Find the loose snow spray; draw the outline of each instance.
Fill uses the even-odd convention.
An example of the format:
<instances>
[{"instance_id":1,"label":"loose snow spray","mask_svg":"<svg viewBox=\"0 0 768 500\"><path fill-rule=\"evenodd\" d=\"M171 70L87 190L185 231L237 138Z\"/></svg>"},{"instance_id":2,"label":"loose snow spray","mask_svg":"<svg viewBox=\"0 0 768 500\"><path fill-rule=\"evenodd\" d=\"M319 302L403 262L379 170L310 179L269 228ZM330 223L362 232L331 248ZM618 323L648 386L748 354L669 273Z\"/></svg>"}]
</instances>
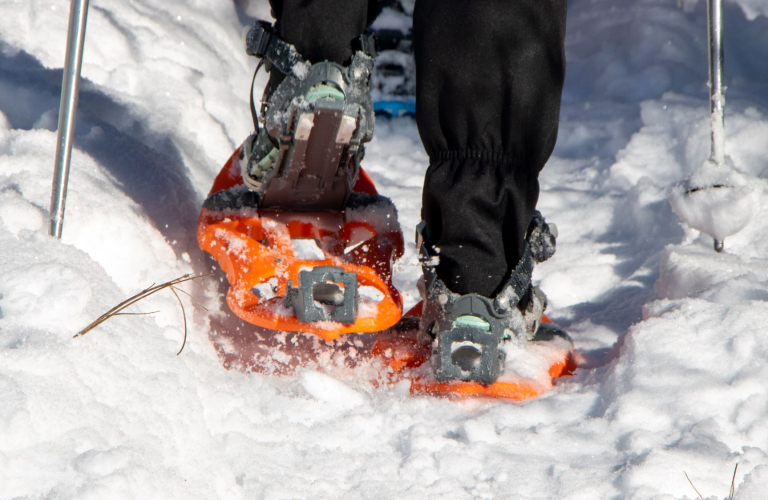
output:
<instances>
[{"instance_id":1,"label":"loose snow spray","mask_svg":"<svg viewBox=\"0 0 768 500\"><path fill-rule=\"evenodd\" d=\"M740 173L731 165L726 165L725 150L723 63L722 24L722 0L708 0L707 8L709 52L710 115L711 125L711 157L695 170L688 180L674 187L670 197L670 201L673 211L691 227L714 237L714 249L719 252L723 251L725 238L742 230L750 221L759 209L760 193L750 181L749 177Z\"/></svg>"}]
</instances>

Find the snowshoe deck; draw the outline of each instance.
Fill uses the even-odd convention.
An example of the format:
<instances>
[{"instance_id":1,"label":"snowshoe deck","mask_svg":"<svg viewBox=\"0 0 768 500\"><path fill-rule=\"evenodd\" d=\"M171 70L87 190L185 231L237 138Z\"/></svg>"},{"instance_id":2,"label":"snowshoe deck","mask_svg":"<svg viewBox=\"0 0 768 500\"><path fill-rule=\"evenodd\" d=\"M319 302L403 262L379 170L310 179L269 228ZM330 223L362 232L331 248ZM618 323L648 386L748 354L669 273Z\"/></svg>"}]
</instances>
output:
<instances>
[{"instance_id":1,"label":"snowshoe deck","mask_svg":"<svg viewBox=\"0 0 768 500\"><path fill-rule=\"evenodd\" d=\"M403 254L403 240L394 206L387 198L378 195L372 181L362 169L346 209L342 212L328 211L321 212L266 210L257 208L253 193L243 186L239 160L241 152L237 150L219 173L199 217L197 234L201 248L212 254L226 273L230 284L227 302L232 311L243 320L270 330L310 333L327 340L337 339L342 334L380 331L389 328L401 318L402 298L391 282L391 264Z\"/></svg>"},{"instance_id":2,"label":"snowshoe deck","mask_svg":"<svg viewBox=\"0 0 768 500\"><path fill-rule=\"evenodd\" d=\"M436 381L429 361L432 354L432 347L421 342L419 338L419 320L421 312L421 302L407 313L399 323L389 330L378 335L372 350L373 355L381 358L388 368L387 383L398 384L404 381L409 382L411 393L462 397L475 396L521 401L537 397L551 390L554 379L572 374L576 367L575 358L570 340L561 337L551 338L544 342L529 341L525 349L538 360L538 370L534 370L537 376L505 373L497 382L487 385L476 382L455 381L445 382ZM549 324L549 319L544 316L541 322Z\"/></svg>"}]
</instances>

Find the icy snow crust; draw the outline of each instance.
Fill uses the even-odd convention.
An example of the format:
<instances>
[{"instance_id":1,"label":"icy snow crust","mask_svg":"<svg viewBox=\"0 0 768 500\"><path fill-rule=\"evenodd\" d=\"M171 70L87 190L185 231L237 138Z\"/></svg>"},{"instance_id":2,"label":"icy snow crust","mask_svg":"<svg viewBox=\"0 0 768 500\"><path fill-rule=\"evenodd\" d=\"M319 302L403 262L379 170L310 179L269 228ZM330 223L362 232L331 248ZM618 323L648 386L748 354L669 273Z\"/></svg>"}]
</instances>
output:
<instances>
[{"instance_id":1,"label":"icy snow crust","mask_svg":"<svg viewBox=\"0 0 768 500\"><path fill-rule=\"evenodd\" d=\"M725 255L712 252L710 238L684 226L669 208L669 190L702 163L709 151L704 2L645 0L569 1L568 70L558 147L542 175L541 212L561 229L556 256L537 268L535 277L550 297L550 316L573 335L582 368L544 397L523 404L408 396L404 387L372 387L376 367L364 357L372 338L357 336L330 345L313 338L283 334L269 336L237 321L226 309L221 271L203 287L185 287L209 312L188 303L189 339L183 354L175 356L184 334L180 309L169 292L159 293L132 310L156 315L116 317L77 341L71 335L128 295L186 272L209 272L214 265L196 246L194 231L199 206L219 168L249 132L248 88L255 61L245 58L238 36L251 15L268 16L268 3L94 0L90 10L81 106L62 244L45 237L68 0L31 0L0 5L0 498L156 498L161 499L398 498L655 499L696 498L682 471L686 471L703 496L725 497L736 462L737 500L768 498L768 261L768 214L764 206L741 232L728 238ZM768 19L761 1L743 0L744 9L726 2L727 151L733 164L766 189ZM418 221L421 182L427 163L411 118L380 119L365 164L381 191L394 199L407 236ZM398 264L396 282L412 306L418 269L410 236L404 259ZM255 335L267 346L246 363L236 357Z\"/></svg>"}]
</instances>

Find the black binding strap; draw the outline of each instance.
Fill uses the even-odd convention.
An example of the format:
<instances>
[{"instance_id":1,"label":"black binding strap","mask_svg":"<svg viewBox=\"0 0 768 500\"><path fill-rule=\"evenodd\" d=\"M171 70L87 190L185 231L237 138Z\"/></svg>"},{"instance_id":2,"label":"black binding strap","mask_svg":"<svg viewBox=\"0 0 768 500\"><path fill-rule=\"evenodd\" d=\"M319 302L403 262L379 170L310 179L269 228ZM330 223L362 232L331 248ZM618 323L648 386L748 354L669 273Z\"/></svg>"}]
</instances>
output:
<instances>
[{"instance_id":1,"label":"black binding strap","mask_svg":"<svg viewBox=\"0 0 768 500\"><path fill-rule=\"evenodd\" d=\"M258 114L256 110L253 96L254 92L255 82L258 72L264 63L263 58L258 64L256 68L253 76L252 83L250 91L250 109L254 126L255 133L258 134L260 129L259 120Z\"/></svg>"},{"instance_id":2,"label":"black binding strap","mask_svg":"<svg viewBox=\"0 0 768 500\"><path fill-rule=\"evenodd\" d=\"M289 74L295 65L304 62L303 59L293 45L287 43L279 38L270 24L264 21L257 21L247 33L245 42L247 54L267 60L280 71L285 74Z\"/></svg>"},{"instance_id":3,"label":"black binding strap","mask_svg":"<svg viewBox=\"0 0 768 500\"><path fill-rule=\"evenodd\" d=\"M504 288L508 286L512 288L519 301L526 293L531 283L534 266L534 260L529 243L526 241L524 245L524 251L521 259L516 266Z\"/></svg>"},{"instance_id":4,"label":"black binding strap","mask_svg":"<svg viewBox=\"0 0 768 500\"><path fill-rule=\"evenodd\" d=\"M549 259L555 252L555 238L540 212L536 210L532 219L524 245L523 254L502 290L510 287L519 300L524 296L531 284L534 265Z\"/></svg>"},{"instance_id":5,"label":"black binding strap","mask_svg":"<svg viewBox=\"0 0 768 500\"><path fill-rule=\"evenodd\" d=\"M371 57L375 59L377 57L378 53L376 46L376 40L375 33L371 29L367 29L353 44L353 49L357 51L361 51Z\"/></svg>"},{"instance_id":6,"label":"black binding strap","mask_svg":"<svg viewBox=\"0 0 768 500\"><path fill-rule=\"evenodd\" d=\"M288 75L297 64L305 62L294 46L286 42L279 37L271 24L265 21L256 21L247 33L245 41L247 54L267 60L284 74ZM375 37L372 31L368 30L358 38L354 40L353 45L354 50L363 52L371 57L375 58L377 54L375 44Z\"/></svg>"}]
</instances>

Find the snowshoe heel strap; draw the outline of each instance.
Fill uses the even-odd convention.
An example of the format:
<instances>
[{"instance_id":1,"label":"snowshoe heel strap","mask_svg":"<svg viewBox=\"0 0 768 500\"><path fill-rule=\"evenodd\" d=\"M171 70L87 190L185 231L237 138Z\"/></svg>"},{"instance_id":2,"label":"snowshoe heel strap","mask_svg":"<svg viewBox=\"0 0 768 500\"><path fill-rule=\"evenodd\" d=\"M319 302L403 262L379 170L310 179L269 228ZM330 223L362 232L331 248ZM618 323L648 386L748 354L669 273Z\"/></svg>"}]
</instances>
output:
<instances>
[{"instance_id":1,"label":"snowshoe heel strap","mask_svg":"<svg viewBox=\"0 0 768 500\"><path fill-rule=\"evenodd\" d=\"M555 253L556 237L556 230L552 230L539 211L535 211L534 216L529 226L522 256L494 301L495 307L502 312L517 305L530 289L533 270L536 263L540 263L548 259ZM429 238L426 222L422 221L416 226L416 247L419 252L419 259L425 279L426 291L432 287L437 277L435 268L438 257L432 250L432 246L428 242Z\"/></svg>"},{"instance_id":2,"label":"snowshoe heel strap","mask_svg":"<svg viewBox=\"0 0 768 500\"><path fill-rule=\"evenodd\" d=\"M537 209L530 224L524 244L523 255L500 292L494 300L495 307L502 312L516 306L529 291L531 287L532 275L535 264L546 261L555 253L556 243L556 229L550 228L541 213Z\"/></svg>"},{"instance_id":3,"label":"snowshoe heel strap","mask_svg":"<svg viewBox=\"0 0 768 500\"><path fill-rule=\"evenodd\" d=\"M268 21L257 20L247 32L244 40L247 54L256 57L265 59L284 74L290 74L296 65L305 61L294 46L281 39L277 34L274 27ZM353 49L362 52L372 58L377 56L375 36L371 30L366 30L353 44Z\"/></svg>"},{"instance_id":4,"label":"snowshoe heel strap","mask_svg":"<svg viewBox=\"0 0 768 500\"><path fill-rule=\"evenodd\" d=\"M268 22L259 20L254 23L247 33L245 38L246 54L265 59L273 66L285 74L289 74L298 63L303 63L304 60L293 45L289 44L284 41L276 34L272 25Z\"/></svg>"}]
</instances>

